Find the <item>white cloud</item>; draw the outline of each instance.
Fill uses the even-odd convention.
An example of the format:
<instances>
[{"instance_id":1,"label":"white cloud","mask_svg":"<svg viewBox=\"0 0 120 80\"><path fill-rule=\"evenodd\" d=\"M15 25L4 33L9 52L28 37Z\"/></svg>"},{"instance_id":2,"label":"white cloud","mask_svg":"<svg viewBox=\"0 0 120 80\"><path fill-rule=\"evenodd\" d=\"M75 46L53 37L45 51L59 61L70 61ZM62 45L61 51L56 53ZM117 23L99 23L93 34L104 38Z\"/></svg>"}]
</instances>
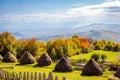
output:
<instances>
[{"instance_id":1,"label":"white cloud","mask_svg":"<svg viewBox=\"0 0 120 80\"><path fill-rule=\"evenodd\" d=\"M110 1L112 0L105 2L101 4L96 5L92 5L80 7L74 8L69 9L60 13L55 13L51 14L47 13L43 13L29 14L20 15L18 14L9 14L1 16L0 17L0 22L5 23L31 23L35 22L42 23L59 23L72 21L76 21L80 22L84 21L93 22L93 23L95 22L99 22L110 21L111 18L114 21L120 20L120 0L116 0L112 1L114 0Z\"/></svg>"},{"instance_id":2,"label":"white cloud","mask_svg":"<svg viewBox=\"0 0 120 80\"><path fill-rule=\"evenodd\" d=\"M120 1L120 0L105 0L108 1Z\"/></svg>"}]
</instances>

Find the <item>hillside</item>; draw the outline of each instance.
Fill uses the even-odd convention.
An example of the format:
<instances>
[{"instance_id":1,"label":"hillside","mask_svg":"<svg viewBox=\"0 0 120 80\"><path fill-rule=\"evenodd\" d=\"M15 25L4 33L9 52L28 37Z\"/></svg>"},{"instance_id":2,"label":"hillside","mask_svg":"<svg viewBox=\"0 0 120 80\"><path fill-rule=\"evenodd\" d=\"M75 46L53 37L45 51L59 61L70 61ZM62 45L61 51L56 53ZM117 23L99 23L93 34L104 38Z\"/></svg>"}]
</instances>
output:
<instances>
[{"instance_id":1,"label":"hillside","mask_svg":"<svg viewBox=\"0 0 120 80\"><path fill-rule=\"evenodd\" d=\"M105 30L90 30L92 31L85 32L81 32L77 33L79 36L88 38L101 39L99 40L103 39L108 40L113 40L117 42L120 42L120 33L116 32L109 31Z\"/></svg>"},{"instance_id":2,"label":"hillside","mask_svg":"<svg viewBox=\"0 0 120 80\"><path fill-rule=\"evenodd\" d=\"M46 37L48 36L41 38L44 40L54 39L58 37L67 38L67 37L71 37L75 34L79 35L80 37L91 38L102 40L102 39L107 40L113 40L117 42L120 42L120 33L116 32L109 31L105 30L89 30L91 31L83 32L79 32L77 33L78 32L74 33L58 34L55 34L57 35Z\"/></svg>"},{"instance_id":3,"label":"hillside","mask_svg":"<svg viewBox=\"0 0 120 80\"><path fill-rule=\"evenodd\" d=\"M118 24L92 24L84 26L83 26L72 29L59 31L47 31L31 32L24 32L26 33L22 32L14 32L13 35L18 39L28 38L33 37L37 38L38 40L42 40L46 42L49 40L54 39L58 37L64 38L71 37L75 34L77 34L81 37L93 38L98 39L113 40L117 42L120 42L120 31L119 33L120 29L120 25Z\"/></svg>"},{"instance_id":4,"label":"hillside","mask_svg":"<svg viewBox=\"0 0 120 80\"><path fill-rule=\"evenodd\" d=\"M92 24L84 26L80 26L76 28L73 29L74 32L83 32L93 30L105 30L115 32L119 32L120 30L120 24L106 24L100 23L102 24L98 23L100 24L97 23L93 23L95 24Z\"/></svg>"}]
</instances>

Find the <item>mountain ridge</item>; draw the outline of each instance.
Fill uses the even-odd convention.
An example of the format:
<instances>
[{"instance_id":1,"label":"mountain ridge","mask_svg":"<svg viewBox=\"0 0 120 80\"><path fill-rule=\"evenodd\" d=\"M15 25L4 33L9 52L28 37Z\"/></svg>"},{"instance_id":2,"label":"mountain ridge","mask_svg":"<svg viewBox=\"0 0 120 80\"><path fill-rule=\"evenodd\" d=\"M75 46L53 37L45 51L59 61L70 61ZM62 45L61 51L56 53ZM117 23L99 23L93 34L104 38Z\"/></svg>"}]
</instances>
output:
<instances>
[{"instance_id":1,"label":"mountain ridge","mask_svg":"<svg viewBox=\"0 0 120 80\"><path fill-rule=\"evenodd\" d=\"M92 24L85 26L78 27L70 30L58 31L50 31L52 32L46 31L42 31L35 33L31 34L33 33L21 33L21 34L17 32L17 34L13 33L14 36L20 38L18 39L23 38L27 38L34 37L38 39L38 40L42 40L46 42L49 40L54 39L58 37L64 38L68 38L73 36L75 34L79 35L80 37L93 38L98 39L113 40L117 42L120 42L120 24L100 24L94 23L96 24Z\"/></svg>"},{"instance_id":2,"label":"mountain ridge","mask_svg":"<svg viewBox=\"0 0 120 80\"><path fill-rule=\"evenodd\" d=\"M80 26L73 29L74 31L79 32L83 32L93 30L105 30L119 32L120 30L120 24L110 24L98 23L94 23L92 24L87 25L83 26Z\"/></svg>"}]
</instances>

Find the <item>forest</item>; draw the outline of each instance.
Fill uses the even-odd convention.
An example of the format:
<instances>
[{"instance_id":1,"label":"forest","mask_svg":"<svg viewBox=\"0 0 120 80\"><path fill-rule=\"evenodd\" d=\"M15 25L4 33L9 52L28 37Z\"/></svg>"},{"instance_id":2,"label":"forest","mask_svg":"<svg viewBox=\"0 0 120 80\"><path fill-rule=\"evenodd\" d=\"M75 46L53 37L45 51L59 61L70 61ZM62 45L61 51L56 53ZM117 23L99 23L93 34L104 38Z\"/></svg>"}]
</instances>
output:
<instances>
[{"instance_id":1,"label":"forest","mask_svg":"<svg viewBox=\"0 0 120 80\"><path fill-rule=\"evenodd\" d=\"M94 50L99 50L110 51L114 51L119 52L120 50L120 45L119 43L115 43L114 41L101 40L97 40L90 38L82 38L77 35L74 35L70 38L57 38L54 40L50 40L47 42L39 41L35 38L25 39L17 40L11 33L7 32L2 32L4 33L0 33L0 53L3 57L7 52L12 52L17 58L21 58L19 57L26 51L30 52L35 58L36 58L44 53L48 53L52 59L59 59L62 55L66 55L70 57L74 55L79 55L80 53L85 54L93 51Z\"/></svg>"}]
</instances>

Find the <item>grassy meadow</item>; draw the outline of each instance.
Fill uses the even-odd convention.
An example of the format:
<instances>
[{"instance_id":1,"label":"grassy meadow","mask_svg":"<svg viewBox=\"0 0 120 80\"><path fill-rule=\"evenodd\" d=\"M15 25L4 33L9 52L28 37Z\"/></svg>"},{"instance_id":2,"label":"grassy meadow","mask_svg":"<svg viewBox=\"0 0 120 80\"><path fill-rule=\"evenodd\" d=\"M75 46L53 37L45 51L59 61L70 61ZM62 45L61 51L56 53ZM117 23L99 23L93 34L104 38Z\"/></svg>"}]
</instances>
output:
<instances>
[{"instance_id":1,"label":"grassy meadow","mask_svg":"<svg viewBox=\"0 0 120 80\"><path fill-rule=\"evenodd\" d=\"M80 59L84 59L89 60L92 54L96 53L99 54L105 54L107 57L106 61L110 61L114 62L118 60L120 56L120 52L116 52L108 51L99 50L95 50L91 52L90 53L77 55L71 57L69 58L73 61L76 61Z\"/></svg>"},{"instance_id":2,"label":"grassy meadow","mask_svg":"<svg viewBox=\"0 0 120 80\"><path fill-rule=\"evenodd\" d=\"M48 74L49 72L53 72L53 76L58 76L59 78L59 80L62 80L63 75L64 76L68 79L66 80L106 80L111 77L113 76L113 72L112 72L107 69L105 71L103 75L101 76L82 76L80 75L82 71L81 70L77 70L73 69L75 70L72 72L63 73L59 72L54 72L53 71L56 63L53 63L52 65L44 67L36 67L36 64L38 63L33 64L23 65L19 65L19 63L5 63L1 62L0 64L1 68L3 66L14 66L14 69L5 69L11 72L13 71L17 73L21 71L24 72L39 72ZM80 59L80 58L84 58L88 60L93 53L95 53L106 54L107 56L107 60L110 61L116 61L116 59L119 55L119 53L117 52L112 52L97 50L96 50L92 52L87 54L82 54L71 57L70 58L71 60L76 61ZM73 68L75 68L75 67L74 65Z\"/></svg>"},{"instance_id":3,"label":"grassy meadow","mask_svg":"<svg viewBox=\"0 0 120 80\"><path fill-rule=\"evenodd\" d=\"M102 76L83 76L79 75L81 74L81 71L79 70L75 70L72 72L63 73L61 72L53 72L54 77L55 76L58 76L59 78L59 80L62 80L63 75L64 76L68 79L66 80L107 80L108 78L113 76L111 71L110 73L107 69ZM15 69L6 69L11 72L16 72L17 73L21 71L24 72L39 72L48 74L48 73L53 71L55 66L55 64L49 65L51 66L43 67L33 67L37 64L32 64L24 65L20 66L22 65L18 65L19 63L18 64L10 63L1 63L0 65L3 66L10 66L17 65L13 68Z\"/></svg>"}]
</instances>

